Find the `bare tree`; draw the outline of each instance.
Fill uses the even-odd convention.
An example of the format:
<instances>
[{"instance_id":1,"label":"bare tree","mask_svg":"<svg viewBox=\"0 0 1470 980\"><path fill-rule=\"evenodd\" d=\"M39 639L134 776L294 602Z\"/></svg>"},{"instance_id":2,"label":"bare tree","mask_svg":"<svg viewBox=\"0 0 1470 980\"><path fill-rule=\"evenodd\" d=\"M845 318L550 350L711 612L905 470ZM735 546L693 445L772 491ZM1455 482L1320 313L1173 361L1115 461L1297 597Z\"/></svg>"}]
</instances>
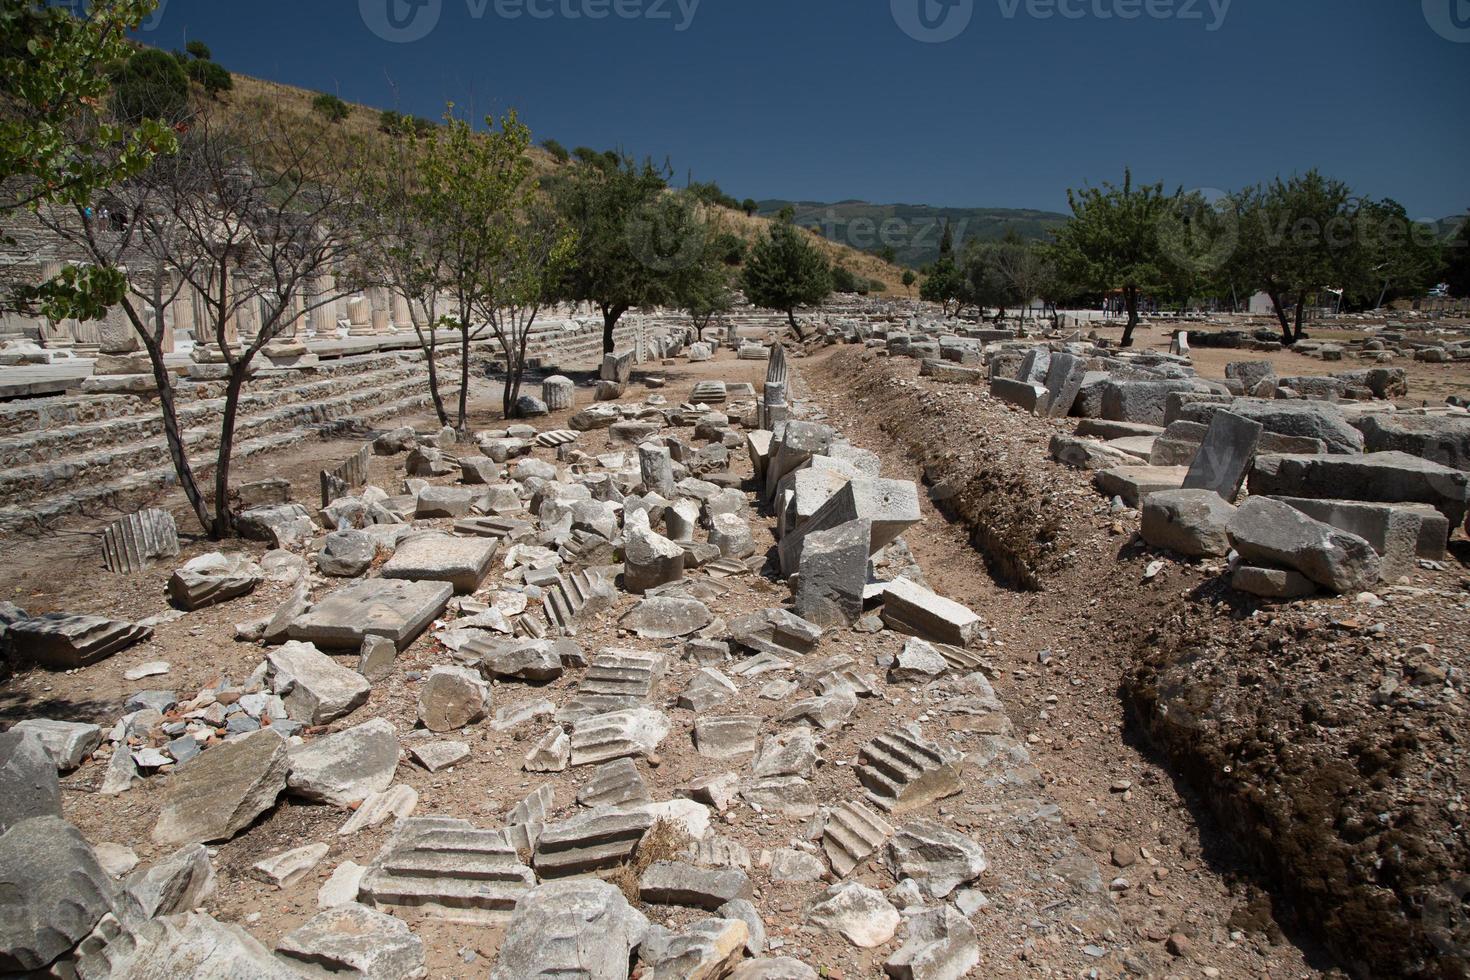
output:
<instances>
[{"instance_id":1,"label":"bare tree","mask_svg":"<svg viewBox=\"0 0 1470 980\"><path fill-rule=\"evenodd\" d=\"M492 235L501 245L488 271L490 287L486 290L479 311L505 357L507 371L503 399L504 417L508 419L519 415L517 405L527 364L527 351L532 328L541 310L554 300L556 290L569 267L575 247L575 239L548 206L527 198L520 213L503 215Z\"/></svg>"},{"instance_id":2,"label":"bare tree","mask_svg":"<svg viewBox=\"0 0 1470 980\"><path fill-rule=\"evenodd\" d=\"M170 453L182 488L204 529L217 540L231 534L233 522L228 490L240 399L259 352L307 315L356 291L360 249L357 147L348 140L329 141L263 102L240 105L233 112L207 105L183 133L177 154L157 159L149 169L115 190L114 222L105 225L81 206L71 214L49 213L48 224L100 266L129 269L129 286L120 306L150 358ZM196 474L206 466L192 460L182 434L164 356L165 309L176 300L195 304L197 341L207 341L225 369L226 390L214 460L212 509ZM246 310L259 319L255 336L240 337L235 327Z\"/></svg>"},{"instance_id":3,"label":"bare tree","mask_svg":"<svg viewBox=\"0 0 1470 980\"><path fill-rule=\"evenodd\" d=\"M429 140L440 138L433 134L426 136L407 116L391 126L386 143L369 168L365 216L365 243L373 277L407 301L418 343L426 358L431 398L440 426L451 424L440 385L438 366L438 330L441 320L441 286L449 277L449 245L452 239L430 213L427 191L419 176Z\"/></svg>"}]
</instances>

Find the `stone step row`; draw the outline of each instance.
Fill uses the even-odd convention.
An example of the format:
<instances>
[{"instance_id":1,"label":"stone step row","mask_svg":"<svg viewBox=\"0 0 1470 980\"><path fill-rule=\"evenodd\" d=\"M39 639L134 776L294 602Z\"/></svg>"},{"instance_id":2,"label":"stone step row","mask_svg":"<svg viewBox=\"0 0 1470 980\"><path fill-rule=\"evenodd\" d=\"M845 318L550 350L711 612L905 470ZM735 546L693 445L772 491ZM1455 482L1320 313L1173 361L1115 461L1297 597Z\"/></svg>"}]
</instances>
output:
<instances>
[{"instance_id":1,"label":"stone step row","mask_svg":"<svg viewBox=\"0 0 1470 980\"><path fill-rule=\"evenodd\" d=\"M37 458L48 458L98 451L162 436L163 420L155 402L143 400L143 411L72 425L59 426L0 438L0 470L24 466ZM309 405L365 389L379 387L394 380L424 376L423 364L394 358L339 377L298 376L295 386L262 390L252 381L240 398L239 411L242 419L281 405ZM200 424L207 428L218 419L224 405L223 397L178 403L179 423L186 429Z\"/></svg>"},{"instance_id":2,"label":"stone step row","mask_svg":"<svg viewBox=\"0 0 1470 980\"><path fill-rule=\"evenodd\" d=\"M105 482L90 484L68 492L25 504L0 507L0 530L35 530L65 516L107 509L128 511L147 504L163 488L177 482L171 463ZM345 429L384 420L392 420L417 411L430 403L429 393L421 391L395 400L372 405L334 423ZM300 427L237 443L233 459L237 461L277 450L323 435L323 429L320 425ZM213 468L213 458L201 458L194 461L196 478L204 480Z\"/></svg>"},{"instance_id":3,"label":"stone step row","mask_svg":"<svg viewBox=\"0 0 1470 980\"><path fill-rule=\"evenodd\" d=\"M15 506L45 499L57 489L73 489L79 482L105 480L170 461L166 440L161 435L146 440L67 457L48 456L45 462L0 470L0 504ZM296 427L337 423L387 401L427 394L427 377L414 373L395 382L353 390L345 394L317 402L294 402L265 414L240 417L236 429L236 440L249 440ZM182 438L193 455L211 454L217 445L218 423L185 430Z\"/></svg>"}]
</instances>

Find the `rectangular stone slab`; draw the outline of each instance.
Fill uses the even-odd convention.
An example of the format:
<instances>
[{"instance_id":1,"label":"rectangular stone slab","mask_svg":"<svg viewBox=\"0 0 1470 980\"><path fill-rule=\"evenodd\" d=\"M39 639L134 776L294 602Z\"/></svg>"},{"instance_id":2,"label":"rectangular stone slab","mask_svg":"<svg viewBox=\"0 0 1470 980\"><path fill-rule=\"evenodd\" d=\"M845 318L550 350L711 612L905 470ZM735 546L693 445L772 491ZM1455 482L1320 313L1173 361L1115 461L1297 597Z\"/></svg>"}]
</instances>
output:
<instances>
[{"instance_id":1,"label":"rectangular stone slab","mask_svg":"<svg viewBox=\"0 0 1470 980\"><path fill-rule=\"evenodd\" d=\"M311 642L324 649L359 651L365 636L377 636L389 639L402 651L444 610L453 593L452 585L440 582L371 579L347 586L332 593L291 623L287 633L290 639Z\"/></svg>"},{"instance_id":2,"label":"rectangular stone slab","mask_svg":"<svg viewBox=\"0 0 1470 980\"><path fill-rule=\"evenodd\" d=\"M487 573L499 543L494 539L475 537L456 537L444 534L430 533L410 537L400 542L392 558L382 567L383 578L450 583L458 594L471 594L477 589Z\"/></svg>"}]
</instances>

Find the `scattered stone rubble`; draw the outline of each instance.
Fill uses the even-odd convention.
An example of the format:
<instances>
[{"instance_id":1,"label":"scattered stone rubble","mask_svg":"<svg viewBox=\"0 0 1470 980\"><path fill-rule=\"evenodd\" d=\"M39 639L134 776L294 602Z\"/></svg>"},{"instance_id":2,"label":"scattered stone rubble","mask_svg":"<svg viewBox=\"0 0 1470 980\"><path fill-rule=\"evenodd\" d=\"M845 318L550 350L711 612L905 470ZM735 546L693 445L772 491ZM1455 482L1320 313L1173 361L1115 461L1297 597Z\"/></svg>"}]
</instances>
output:
<instances>
[{"instance_id":1,"label":"scattered stone rubble","mask_svg":"<svg viewBox=\"0 0 1470 980\"><path fill-rule=\"evenodd\" d=\"M975 726L977 716L1005 716L971 649L987 640L981 616L923 584L901 535L920 520L916 485L882 477L877 460L804 411L780 346L774 346L760 399L750 386L702 383L686 404L628 403L632 361L605 361L596 405L572 416L571 431L609 430L613 449L599 457L523 426L478 436L485 463L451 465L440 437L399 433L371 444L375 453L406 453L404 493L396 496L357 480L356 458L330 474L312 534L278 544L316 557L317 580L303 561L292 583L310 583L251 638L269 646L254 672L199 692L143 691L110 731L15 730L1 735L0 861L0 885L36 917L0 931L0 966L22 970L73 962L84 977L150 959L190 973L228 957L250 976L295 976L308 971L391 977L425 975L417 917L505 927L491 977L581 976L626 978L635 963L650 977L811 977L797 944L809 936L874 953L893 977L961 977L978 962L973 902L954 904L990 865L942 802L991 794L1008 813L1034 812L1045 793L1004 721ZM341 838L390 823L388 838L367 867L340 863L320 891L320 912L268 950L243 930L196 911L214 881L208 845L241 836L286 800L344 809ZM90 846L59 819L56 773L74 767L110 795L149 781L163 801L151 840L180 854L135 873L123 902ZM534 790L497 821L417 811L418 794L397 780L402 762L447 774L480 751L478 732L514 731ZM140 638L130 626L98 620L74 628L21 616L7 626L7 642L36 663L93 662ZM252 591L280 563L206 554L175 572L169 597L190 611ZM1043 914L1068 944L1083 935L1108 957L1116 918L1098 893L1058 884ZM403 732L365 709L376 684L403 691L395 656L429 630L435 663L409 686L420 732ZM329 841L303 840L261 856L251 873L282 889L327 872ZM1060 881L1098 876L1065 832L1044 821L1037 833ZM644 778L676 751L697 754L701 771L666 799ZM1079 385L1079 357L1050 359L1061 378L1043 400L1059 407ZM762 880L805 889L804 904L776 910L762 898ZM720 831L737 821L763 836L760 858ZM923 725L886 713L910 697L924 703ZM584 648L580 636L620 628L623 645ZM735 448L747 450L754 479L733 476ZM686 911L666 926L649 921L659 907ZM549 380L546 402L574 397ZM51 881L73 882L63 907ZM775 515L775 542L755 507Z\"/></svg>"}]
</instances>

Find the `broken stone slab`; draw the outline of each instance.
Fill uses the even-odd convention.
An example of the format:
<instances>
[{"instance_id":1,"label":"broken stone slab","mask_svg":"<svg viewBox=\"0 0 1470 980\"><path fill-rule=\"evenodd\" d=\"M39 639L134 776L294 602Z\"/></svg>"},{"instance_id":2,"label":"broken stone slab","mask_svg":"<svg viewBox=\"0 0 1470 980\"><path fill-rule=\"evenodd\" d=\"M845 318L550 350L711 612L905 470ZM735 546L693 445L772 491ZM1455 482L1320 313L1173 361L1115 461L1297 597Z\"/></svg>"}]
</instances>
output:
<instances>
[{"instance_id":1,"label":"broken stone slab","mask_svg":"<svg viewBox=\"0 0 1470 980\"><path fill-rule=\"evenodd\" d=\"M371 684L358 672L341 666L310 643L292 641L268 653L267 660L271 673L274 693L282 698L289 718L313 726L327 724L349 714L365 703L371 691Z\"/></svg>"},{"instance_id":2,"label":"broken stone slab","mask_svg":"<svg viewBox=\"0 0 1470 980\"><path fill-rule=\"evenodd\" d=\"M478 665L482 674L490 678L506 678L533 683L547 683L563 675L564 667L561 657L552 642L544 640L529 640L502 642L488 638L467 643L460 648L461 656L479 656Z\"/></svg>"},{"instance_id":3,"label":"broken stone slab","mask_svg":"<svg viewBox=\"0 0 1470 980\"><path fill-rule=\"evenodd\" d=\"M679 905L713 911L730 901L750 898L753 891L750 880L744 873L736 869L708 870L678 861L658 861L649 866L639 881L639 898L648 904Z\"/></svg>"},{"instance_id":4,"label":"broken stone slab","mask_svg":"<svg viewBox=\"0 0 1470 980\"><path fill-rule=\"evenodd\" d=\"M377 682L385 679L391 675L397 654L397 646L392 640L377 636L369 636L364 638L359 654L357 670L371 682Z\"/></svg>"},{"instance_id":5,"label":"broken stone slab","mask_svg":"<svg viewBox=\"0 0 1470 980\"><path fill-rule=\"evenodd\" d=\"M1107 498L1118 497L1129 507L1138 508L1143 500L1151 494L1161 491L1181 489L1188 472L1187 467L1161 467L1138 465L1118 467L1099 471L1094 474L1094 484Z\"/></svg>"},{"instance_id":6,"label":"broken stone slab","mask_svg":"<svg viewBox=\"0 0 1470 980\"><path fill-rule=\"evenodd\" d=\"M831 427L817 423L802 421L788 421L776 431L773 439L771 455L767 463L765 478L765 498L771 499L781 479L800 466L806 465L813 456L828 454L836 434Z\"/></svg>"},{"instance_id":7,"label":"broken stone slab","mask_svg":"<svg viewBox=\"0 0 1470 980\"><path fill-rule=\"evenodd\" d=\"M459 595L471 594L477 590L487 574L498 545L493 539L459 537L433 532L412 536L400 542L393 556L382 568L383 578L449 583Z\"/></svg>"},{"instance_id":8,"label":"broken stone slab","mask_svg":"<svg viewBox=\"0 0 1470 980\"><path fill-rule=\"evenodd\" d=\"M1016 380L999 376L991 376L989 384L989 393L994 398L1015 405L1029 412L1033 412L1045 402L1048 393L1046 386L1033 382Z\"/></svg>"},{"instance_id":9,"label":"broken stone slab","mask_svg":"<svg viewBox=\"0 0 1470 980\"><path fill-rule=\"evenodd\" d=\"M750 754L755 751L757 735L763 720L760 716L707 716L697 718L694 723L693 738L696 749L701 756L714 759L730 759Z\"/></svg>"},{"instance_id":10,"label":"broken stone slab","mask_svg":"<svg viewBox=\"0 0 1470 980\"><path fill-rule=\"evenodd\" d=\"M360 803L373 794L383 792L392 784L399 758L399 746L394 726L384 719L378 718L338 733L323 736L289 750L291 769L287 786L292 796L345 808Z\"/></svg>"},{"instance_id":11,"label":"broken stone slab","mask_svg":"<svg viewBox=\"0 0 1470 980\"><path fill-rule=\"evenodd\" d=\"M1078 421L1075 436L1100 440L1104 442L1119 438L1161 436L1166 430L1164 426L1141 423L1126 422L1096 418L1085 418Z\"/></svg>"},{"instance_id":12,"label":"broken stone slab","mask_svg":"<svg viewBox=\"0 0 1470 980\"><path fill-rule=\"evenodd\" d=\"M583 806L592 807L633 805L651 802L650 792L638 768L631 758L626 757L598 767L585 785L577 793L577 803Z\"/></svg>"},{"instance_id":13,"label":"broken stone slab","mask_svg":"<svg viewBox=\"0 0 1470 980\"><path fill-rule=\"evenodd\" d=\"M857 708L857 695L853 689L844 688L816 697L797 701L778 717L778 721L784 724L808 725L826 731L835 729L844 724Z\"/></svg>"},{"instance_id":14,"label":"broken stone slab","mask_svg":"<svg viewBox=\"0 0 1470 980\"><path fill-rule=\"evenodd\" d=\"M1227 502L1233 502L1237 496L1256 453L1263 431L1261 423L1224 411L1214 413L1206 431L1202 444L1191 462L1182 489L1204 489L1213 491Z\"/></svg>"},{"instance_id":15,"label":"broken stone slab","mask_svg":"<svg viewBox=\"0 0 1470 980\"><path fill-rule=\"evenodd\" d=\"M300 980L301 974L270 954L268 950L240 927L223 924L206 914L191 912L149 920L127 928L110 916L104 917L96 932L78 951L77 976L88 977L170 978L177 977L249 977L253 980Z\"/></svg>"},{"instance_id":16,"label":"broken stone slab","mask_svg":"<svg viewBox=\"0 0 1470 980\"><path fill-rule=\"evenodd\" d=\"M645 834L654 825L655 817L646 811L601 807L578 814L567 820L545 826L538 842L533 862L536 871L543 879L583 875L616 868L630 858Z\"/></svg>"},{"instance_id":17,"label":"broken stone slab","mask_svg":"<svg viewBox=\"0 0 1470 980\"><path fill-rule=\"evenodd\" d=\"M437 919L475 925L504 922L519 900L537 885L534 873L524 865L501 831L476 828L467 821L440 817L411 817L400 820L389 840L374 858L361 882L360 901L375 909L422 913Z\"/></svg>"},{"instance_id":18,"label":"broken stone slab","mask_svg":"<svg viewBox=\"0 0 1470 980\"><path fill-rule=\"evenodd\" d=\"M1384 579L1395 579L1411 570L1416 558L1440 561L1445 558L1450 528L1443 514L1429 504L1380 503L1340 500L1319 500L1291 497L1275 497L1313 518L1366 539L1385 561Z\"/></svg>"},{"instance_id":19,"label":"broken stone slab","mask_svg":"<svg viewBox=\"0 0 1470 980\"><path fill-rule=\"evenodd\" d=\"M826 932L840 936L856 947L869 948L883 945L893 938L901 921L900 915L879 891L853 881L844 881L832 886L816 897L807 909L806 920Z\"/></svg>"},{"instance_id":20,"label":"broken stone slab","mask_svg":"<svg viewBox=\"0 0 1470 980\"><path fill-rule=\"evenodd\" d=\"M1153 493L1143 500L1141 534L1144 541L1153 547L1168 550L1187 557L1222 557L1229 553L1230 543L1226 528L1236 509L1212 489L1180 489Z\"/></svg>"},{"instance_id":21,"label":"broken stone slab","mask_svg":"<svg viewBox=\"0 0 1470 980\"><path fill-rule=\"evenodd\" d=\"M276 945L277 956L307 973L360 978L364 980L392 980L425 977L427 972L423 942L399 919L354 903L321 912L282 938Z\"/></svg>"},{"instance_id":22,"label":"broken stone slab","mask_svg":"<svg viewBox=\"0 0 1470 980\"><path fill-rule=\"evenodd\" d=\"M574 632L583 620L606 611L616 604L619 596L616 587L600 573L583 570L563 575L558 575L546 593L544 600L544 609L548 628L561 632Z\"/></svg>"},{"instance_id":23,"label":"broken stone slab","mask_svg":"<svg viewBox=\"0 0 1470 980\"><path fill-rule=\"evenodd\" d=\"M660 926L653 926L639 949L639 956L646 980L715 980L726 977L743 955L750 939L749 927L743 920L712 918L696 922L677 935Z\"/></svg>"},{"instance_id":24,"label":"broken stone slab","mask_svg":"<svg viewBox=\"0 0 1470 980\"><path fill-rule=\"evenodd\" d=\"M1094 471L1135 464L1136 458L1100 441L1058 434L1051 437L1048 451L1050 458L1057 462L1075 469Z\"/></svg>"},{"instance_id":25,"label":"broken stone slab","mask_svg":"<svg viewBox=\"0 0 1470 980\"><path fill-rule=\"evenodd\" d=\"M262 570L244 554L237 553L227 554L215 552L191 560L174 572L168 583L169 596L179 608L192 611L251 593L264 577Z\"/></svg>"},{"instance_id":26,"label":"broken stone slab","mask_svg":"<svg viewBox=\"0 0 1470 980\"><path fill-rule=\"evenodd\" d=\"M946 905L938 908L926 909L906 919L902 935L903 946L885 961L884 972L894 980L962 980L979 964L980 954L976 930L965 916Z\"/></svg>"},{"instance_id":27,"label":"broken stone slab","mask_svg":"<svg viewBox=\"0 0 1470 980\"><path fill-rule=\"evenodd\" d=\"M1432 505L1444 515L1451 530L1463 526L1470 503L1470 473L1397 451L1384 451L1356 457L1343 456L1266 455L1257 457L1248 482L1251 495L1353 500L1388 503L1424 503Z\"/></svg>"},{"instance_id":28,"label":"broken stone slab","mask_svg":"<svg viewBox=\"0 0 1470 980\"><path fill-rule=\"evenodd\" d=\"M623 757L646 756L654 752L670 730L668 718L661 712L646 707L593 716L578 723L571 737L571 766L578 766L608 762Z\"/></svg>"},{"instance_id":29,"label":"broken stone slab","mask_svg":"<svg viewBox=\"0 0 1470 980\"><path fill-rule=\"evenodd\" d=\"M869 799L884 812L899 814L924 806L933 801L959 793L962 788L960 781L963 756L952 749L906 730L900 729L881 734L866 744L860 752L856 772L860 783L867 789Z\"/></svg>"},{"instance_id":30,"label":"broken stone slab","mask_svg":"<svg viewBox=\"0 0 1470 980\"><path fill-rule=\"evenodd\" d=\"M1239 564L1232 573L1231 586L1236 590L1266 598L1281 599L1293 599L1309 596L1317 592L1317 585L1299 572L1290 569L1268 568Z\"/></svg>"},{"instance_id":31,"label":"broken stone slab","mask_svg":"<svg viewBox=\"0 0 1470 980\"><path fill-rule=\"evenodd\" d=\"M639 638L649 640L667 640L688 636L710 625L714 618L705 605L696 600L660 596L645 598L619 620L621 628L633 631Z\"/></svg>"},{"instance_id":32,"label":"broken stone slab","mask_svg":"<svg viewBox=\"0 0 1470 980\"><path fill-rule=\"evenodd\" d=\"M390 818L400 820L409 817L416 808L418 797L417 791L406 785L400 784L391 787L387 790L369 796L338 831L339 836L350 836L361 830L376 827Z\"/></svg>"},{"instance_id":33,"label":"broken stone slab","mask_svg":"<svg viewBox=\"0 0 1470 980\"><path fill-rule=\"evenodd\" d=\"M429 730L439 734L464 728L484 719L491 708L491 693L489 685L474 670L453 666L434 667L421 684L418 701L418 721Z\"/></svg>"},{"instance_id":34,"label":"broken stone slab","mask_svg":"<svg viewBox=\"0 0 1470 980\"><path fill-rule=\"evenodd\" d=\"M463 518L470 514L476 501L484 495L479 489L468 487L427 486L417 494L414 509L414 518L421 520L453 518Z\"/></svg>"},{"instance_id":35,"label":"broken stone slab","mask_svg":"<svg viewBox=\"0 0 1470 980\"><path fill-rule=\"evenodd\" d=\"M24 820L45 816L61 817L61 804L57 764L39 733L27 730L18 725L0 735L0 834Z\"/></svg>"},{"instance_id":36,"label":"broken stone slab","mask_svg":"<svg viewBox=\"0 0 1470 980\"><path fill-rule=\"evenodd\" d=\"M19 822L0 835L0 886L5 914L0 916L0 970L8 974L44 969L86 937L102 917L115 911L114 887L81 833L58 816L39 816Z\"/></svg>"},{"instance_id":37,"label":"broken stone slab","mask_svg":"<svg viewBox=\"0 0 1470 980\"><path fill-rule=\"evenodd\" d=\"M344 861L335 869L318 891L316 900L317 908L324 910L356 905L362 877L367 869L352 861Z\"/></svg>"},{"instance_id":38,"label":"broken stone slab","mask_svg":"<svg viewBox=\"0 0 1470 980\"><path fill-rule=\"evenodd\" d=\"M834 807L824 824L822 844L833 871L840 878L845 877L860 864L879 850L893 833L893 828L879 815L861 803L849 801Z\"/></svg>"},{"instance_id":39,"label":"broken stone slab","mask_svg":"<svg viewBox=\"0 0 1470 980\"><path fill-rule=\"evenodd\" d=\"M1269 498L1252 496L1235 513L1226 527L1232 544L1245 562L1293 569L1337 594L1361 592L1381 579L1381 562L1371 545L1363 539L1316 520L1288 505Z\"/></svg>"},{"instance_id":40,"label":"broken stone slab","mask_svg":"<svg viewBox=\"0 0 1470 980\"><path fill-rule=\"evenodd\" d=\"M316 555L316 564L322 574L330 577L355 578L364 574L371 566L377 555L377 543L374 537L361 530L343 529L327 535Z\"/></svg>"},{"instance_id":41,"label":"broken stone slab","mask_svg":"<svg viewBox=\"0 0 1470 980\"><path fill-rule=\"evenodd\" d=\"M1454 469L1470 470L1470 418L1463 416L1412 415L1404 413L1379 413L1366 415L1353 421L1365 437L1365 453L1397 451L1426 459Z\"/></svg>"},{"instance_id":42,"label":"broken stone slab","mask_svg":"<svg viewBox=\"0 0 1470 980\"><path fill-rule=\"evenodd\" d=\"M200 844L189 844L144 870L135 872L124 882L122 899L135 914L145 919L185 912L198 907L215 892L216 878L207 848Z\"/></svg>"},{"instance_id":43,"label":"broken stone slab","mask_svg":"<svg viewBox=\"0 0 1470 980\"><path fill-rule=\"evenodd\" d=\"M558 725L548 730L536 743L527 754L523 762L523 769L528 772L539 773L552 773L565 771L571 763L571 741L564 728Z\"/></svg>"},{"instance_id":44,"label":"broken stone slab","mask_svg":"<svg viewBox=\"0 0 1470 980\"><path fill-rule=\"evenodd\" d=\"M176 522L169 512L159 509L146 509L130 515L107 526L102 533L102 552L104 565L112 572L122 574L135 572L144 569L155 559L177 557L180 551Z\"/></svg>"},{"instance_id":45,"label":"broken stone slab","mask_svg":"<svg viewBox=\"0 0 1470 980\"><path fill-rule=\"evenodd\" d=\"M769 870L769 876L772 882L793 883L806 883L824 880L827 873L827 867L820 859L808 853L790 848L781 848L776 851L772 858Z\"/></svg>"},{"instance_id":46,"label":"broken stone slab","mask_svg":"<svg viewBox=\"0 0 1470 980\"><path fill-rule=\"evenodd\" d=\"M767 957L747 960L738 965L730 975L728 980L818 980L819 976L816 970L796 959L789 957Z\"/></svg>"},{"instance_id":47,"label":"broken stone slab","mask_svg":"<svg viewBox=\"0 0 1470 980\"><path fill-rule=\"evenodd\" d=\"M1364 436L1349 423L1341 408L1331 403L1290 401L1274 399L1238 398L1226 403L1200 401L1181 405L1176 418L1169 418L1169 422L1179 420L1208 425L1216 412L1225 411L1261 424L1266 432L1317 439L1323 442L1330 454L1359 455L1364 449Z\"/></svg>"},{"instance_id":48,"label":"broken stone slab","mask_svg":"<svg viewBox=\"0 0 1470 980\"><path fill-rule=\"evenodd\" d=\"M543 784L517 804L506 816L506 837L519 854L528 856L533 852L555 802L555 793L551 784Z\"/></svg>"},{"instance_id":49,"label":"broken stone slab","mask_svg":"<svg viewBox=\"0 0 1470 980\"><path fill-rule=\"evenodd\" d=\"M731 641L742 648L775 656L799 656L812 651L820 640L823 631L821 627L785 610L769 609L736 619L730 625Z\"/></svg>"},{"instance_id":50,"label":"broken stone slab","mask_svg":"<svg viewBox=\"0 0 1470 980\"><path fill-rule=\"evenodd\" d=\"M920 521L918 486L909 480L860 479L850 481L829 498L811 518L782 538L779 551L783 573L788 574L798 571L806 538L816 532L830 530L857 520L868 520L870 529L869 555L875 554Z\"/></svg>"},{"instance_id":51,"label":"broken stone slab","mask_svg":"<svg viewBox=\"0 0 1470 980\"><path fill-rule=\"evenodd\" d=\"M897 684L925 684L949 671L949 663L932 644L917 638L909 638L889 669L889 682Z\"/></svg>"},{"instance_id":52,"label":"broken stone slab","mask_svg":"<svg viewBox=\"0 0 1470 980\"><path fill-rule=\"evenodd\" d=\"M757 547L748 522L742 514L734 513L716 514L712 520L712 526L709 536L709 543L718 548L722 557L740 560L756 554Z\"/></svg>"},{"instance_id":53,"label":"broken stone slab","mask_svg":"<svg viewBox=\"0 0 1470 980\"><path fill-rule=\"evenodd\" d=\"M286 786L291 764L284 739L267 729L219 744L169 775L164 791L161 811L152 833L154 843L165 846L229 840L274 805Z\"/></svg>"},{"instance_id":54,"label":"broken stone slab","mask_svg":"<svg viewBox=\"0 0 1470 980\"><path fill-rule=\"evenodd\" d=\"M885 863L896 879L908 878L917 881L931 898L943 899L949 896L955 889L977 879L988 867L988 862L980 845L967 836L951 830L932 820L918 819L900 827L888 842L885 852Z\"/></svg>"},{"instance_id":55,"label":"broken stone slab","mask_svg":"<svg viewBox=\"0 0 1470 980\"><path fill-rule=\"evenodd\" d=\"M1196 383L1189 381L1126 381L1112 380L1103 385L1101 414L1104 419L1160 425L1166 424L1167 396L1172 392L1196 390Z\"/></svg>"},{"instance_id":56,"label":"broken stone slab","mask_svg":"<svg viewBox=\"0 0 1470 980\"><path fill-rule=\"evenodd\" d=\"M618 888L597 879L579 878L543 884L526 894L517 906L491 973L490 980L560 980L574 976L582 980L627 980L632 951L644 942L650 927L646 917L631 906Z\"/></svg>"},{"instance_id":57,"label":"broken stone slab","mask_svg":"<svg viewBox=\"0 0 1470 980\"><path fill-rule=\"evenodd\" d=\"M802 547L794 608L798 615L820 627L849 626L862 616L864 593L870 569L871 520L860 519L807 535Z\"/></svg>"},{"instance_id":58,"label":"broken stone slab","mask_svg":"<svg viewBox=\"0 0 1470 980\"><path fill-rule=\"evenodd\" d=\"M815 738L810 731L803 727L791 731L769 736L764 743L752 766L753 774L757 777L796 776L809 780L814 773L818 758Z\"/></svg>"},{"instance_id":59,"label":"broken stone slab","mask_svg":"<svg viewBox=\"0 0 1470 980\"><path fill-rule=\"evenodd\" d=\"M634 511L628 518L625 530L624 561L624 583L627 591L640 595L665 584L681 581L684 574L685 550L677 543L649 529L647 511Z\"/></svg>"},{"instance_id":60,"label":"broken stone slab","mask_svg":"<svg viewBox=\"0 0 1470 980\"><path fill-rule=\"evenodd\" d=\"M134 644L152 637L152 627L113 620L98 616L53 613L37 617L23 618L9 624L3 634L16 661L52 670L70 670L96 663Z\"/></svg>"},{"instance_id":61,"label":"broken stone slab","mask_svg":"<svg viewBox=\"0 0 1470 980\"><path fill-rule=\"evenodd\" d=\"M739 695L738 688L721 672L712 668L701 668L693 676L678 700L678 706L701 714L731 698Z\"/></svg>"},{"instance_id":62,"label":"broken stone slab","mask_svg":"<svg viewBox=\"0 0 1470 980\"><path fill-rule=\"evenodd\" d=\"M303 879L318 865L328 852L329 846L323 842L295 848L259 861L250 867L252 876L279 889L290 888Z\"/></svg>"},{"instance_id":63,"label":"broken stone slab","mask_svg":"<svg viewBox=\"0 0 1470 980\"><path fill-rule=\"evenodd\" d=\"M102 742L102 731L99 726L93 724L43 719L27 719L15 724L6 735L29 736L37 737L51 761L54 771L69 772L78 768Z\"/></svg>"},{"instance_id":64,"label":"broken stone slab","mask_svg":"<svg viewBox=\"0 0 1470 980\"><path fill-rule=\"evenodd\" d=\"M982 627L980 618L973 612L957 602L941 596L907 578L897 578L883 585L882 621L890 628L919 638L960 647L967 647L978 638Z\"/></svg>"},{"instance_id":65,"label":"broken stone slab","mask_svg":"<svg viewBox=\"0 0 1470 980\"><path fill-rule=\"evenodd\" d=\"M367 635L390 639L401 652L444 610L454 591L448 583L370 579L347 586L328 595L291 623L288 633L291 639L311 642L326 649L358 651Z\"/></svg>"}]
</instances>

